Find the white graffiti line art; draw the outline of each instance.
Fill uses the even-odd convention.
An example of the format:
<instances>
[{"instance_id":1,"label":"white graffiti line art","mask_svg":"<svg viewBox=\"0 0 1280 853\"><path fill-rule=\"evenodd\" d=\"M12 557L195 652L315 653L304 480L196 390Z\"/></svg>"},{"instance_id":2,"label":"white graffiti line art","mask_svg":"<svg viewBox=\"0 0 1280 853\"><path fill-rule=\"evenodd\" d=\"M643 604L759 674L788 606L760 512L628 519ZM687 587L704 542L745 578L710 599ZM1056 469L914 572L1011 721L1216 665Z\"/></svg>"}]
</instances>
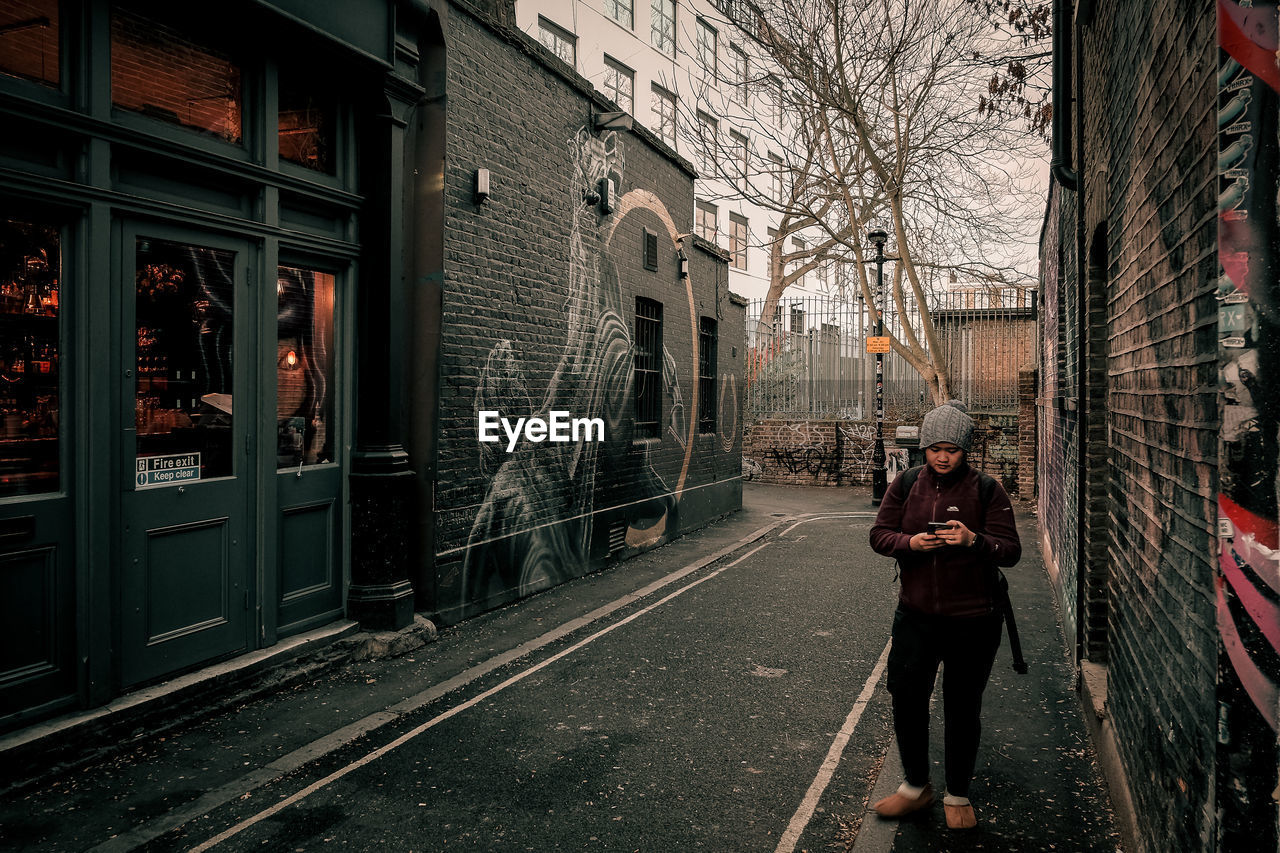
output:
<instances>
[{"instance_id":1,"label":"white graffiti line art","mask_svg":"<svg viewBox=\"0 0 1280 853\"><path fill-rule=\"evenodd\" d=\"M718 405L718 418L721 446L725 452L731 452L735 444L739 429L738 395L736 385L736 374L723 373L720 380L720 391Z\"/></svg>"},{"instance_id":2,"label":"white graffiti line art","mask_svg":"<svg viewBox=\"0 0 1280 853\"><path fill-rule=\"evenodd\" d=\"M604 442L571 442L558 445L521 443L511 452L488 458L482 445L481 469L490 479L483 504L474 519L464 555L460 583L461 605L494 603L502 598L526 595L584 573L589 567L601 470L626 486L627 543L637 547L660 540L674 524L675 495L651 467L647 453L632 452L634 346L623 300L622 281L609 257L610 241L624 212L642 205L670 224L671 217L653 194L624 196L614 214L599 216L592 200L601 180L609 176L620 182L624 164L623 146L615 132L596 137L584 128L569 143L572 176L567 195L570 214L568 284L563 308L566 319L565 342L544 393L536 403L526 390L525 376L538 374L544 355L523 356L513 340L500 341L489 355L477 394L477 411L514 407L512 414L545 417L553 410L570 412L574 418L600 418L606 425ZM671 396L673 432L683 438L684 413L673 359L665 352L664 374Z\"/></svg>"}]
</instances>

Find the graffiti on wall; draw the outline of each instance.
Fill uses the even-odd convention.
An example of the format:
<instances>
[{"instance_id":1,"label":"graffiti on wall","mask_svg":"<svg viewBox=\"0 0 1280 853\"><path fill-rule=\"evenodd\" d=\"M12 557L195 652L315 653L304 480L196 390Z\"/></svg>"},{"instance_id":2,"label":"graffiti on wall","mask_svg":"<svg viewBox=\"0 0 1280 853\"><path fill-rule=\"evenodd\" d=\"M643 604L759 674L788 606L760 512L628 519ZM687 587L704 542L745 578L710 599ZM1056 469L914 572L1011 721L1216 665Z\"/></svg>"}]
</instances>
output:
<instances>
[{"instance_id":1,"label":"graffiti on wall","mask_svg":"<svg viewBox=\"0 0 1280 853\"><path fill-rule=\"evenodd\" d=\"M1280 271L1280 224L1277 220L1278 157L1277 116L1280 112L1280 69L1277 65L1277 4L1222 1L1218 4L1220 50L1219 83L1219 320L1222 402L1219 511L1220 573L1216 579L1217 619L1228 666L1270 729L1277 729L1278 674L1276 664L1280 649L1280 550L1277 534L1277 428L1280 424L1280 338L1277 334L1277 275Z\"/></svg>"},{"instance_id":2,"label":"graffiti on wall","mask_svg":"<svg viewBox=\"0 0 1280 853\"><path fill-rule=\"evenodd\" d=\"M1220 639L1218 659L1219 749L1217 765L1220 849L1275 848L1274 791L1277 779L1276 733L1280 728L1280 531L1277 521L1277 432L1280 427L1280 228L1280 66L1277 62L1280 32L1277 3L1219 0L1218 148L1219 326L1220 408L1218 522L1218 571L1215 577L1216 619Z\"/></svg>"},{"instance_id":3,"label":"graffiti on wall","mask_svg":"<svg viewBox=\"0 0 1280 853\"><path fill-rule=\"evenodd\" d=\"M688 474L696 421L698 382L683 381L669 346L662 347L663 440L671 439L680 448L678 468L665 454L661 463L652 458L653 444L633 444L635 343L621 277L610 250L621 224L632 214L662 223L673 254L680 238L670 214L657 195L637 188L620 197L612 213L602 214L598 206L600 181L611 178L620 187L625 165L623 145L615 132L595 136L584 127L569 143L572 179L568 191L568 277L563 308L567 326L556 364L548 371L545 345L501 339L489 352L476 395L474 411L497 410L507 417L547 417L551 411L567 411L575 418L601 418L605 426L604 442L521 443L509 454L501 443L480 445L480 469L489 485L468 537L462 565L461 604L482 603L500 596L524 596L585 573L591 557L597 518L604 510L621 525L624 544L635 549L655 544L675 531L679 499ZM685 327L676 308L667 315L668 334L689 333L696 353L697 329L691 278L685 280L692 323ZM731 402L734 424L721 427L736 430L736 384L722 398ZM693 388L688 410L681 395L681 386ZM619 546L610 536L609 551Z\"/></svg>"}]
</instances>

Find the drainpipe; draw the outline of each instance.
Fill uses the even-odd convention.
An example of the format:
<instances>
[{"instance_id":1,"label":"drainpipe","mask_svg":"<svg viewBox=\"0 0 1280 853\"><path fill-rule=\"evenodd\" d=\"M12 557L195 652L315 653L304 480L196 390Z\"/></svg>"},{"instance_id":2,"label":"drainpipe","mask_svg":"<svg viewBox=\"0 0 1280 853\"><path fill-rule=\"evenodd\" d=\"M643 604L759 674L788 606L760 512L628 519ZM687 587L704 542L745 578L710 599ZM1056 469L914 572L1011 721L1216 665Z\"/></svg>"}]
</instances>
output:
<instances>
[{"instance_id":1,"label":"drainpipe","mask_svg":"<svg viewBox=\"0 0 1280 853\"><path fill-rule=\"evenodd\" d=\"M1058 182L1064 189L1075 191L1078 186L1078 173L1072 169L1070 152L1072 140L1070 115L1073 25L1071 11L1065 0L1054 0L1053 23L1052 139L1051 171Z\"/></svg>"}]
</instances>

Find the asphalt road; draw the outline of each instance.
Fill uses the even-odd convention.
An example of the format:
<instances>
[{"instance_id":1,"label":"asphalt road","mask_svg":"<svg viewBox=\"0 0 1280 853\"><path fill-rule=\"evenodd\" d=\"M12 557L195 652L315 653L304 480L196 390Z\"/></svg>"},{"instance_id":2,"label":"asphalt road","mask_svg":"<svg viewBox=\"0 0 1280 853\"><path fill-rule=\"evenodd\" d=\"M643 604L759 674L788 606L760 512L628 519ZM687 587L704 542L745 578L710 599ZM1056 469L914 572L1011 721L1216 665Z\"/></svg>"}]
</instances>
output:
<instances>
[{"instance_id":1,"label":"asphalt road","mask_svg":"<svg viewBox=\"0 0 1280 853\"><path fill-rule=\"evenodd\" d=\"M890 736L882 690L861 714L851 746L843 750L841 783L807 806L817 818L806 820L806 798L860 694L879 681L894 591L885 561L871 559L865 544L870 519L841 517L779 527L770 537L683 578L452 694L443 697L343 751L156 841L151 849L196 849L210 837L224 850L302 850L333 846L361 850L774 850L791 827L787 849L825 848L839 835L839 817L859 812Z\"/></svg>"},{"instance_id":2,"label":"asphalt road","mask_svg":"<svg viewBox=\"0 0 1280 853\"><path fill-rule=\"evenodd\" d=\"M664 548L594 578L577 581L460 628L405 659L357 665L156 739L145 737L110 761L13 797L0 813L6 849L185 850L494 850L757 851L838 849L863 811L891 735L881 672L896 591L891 563L873 555L866 544L871 515L865 511L786 523L708 565L674 565ZM612 603L582 619L583 603L608 591ZM515 633L510 626L537 627L537 636Z\"/></svg>"}]
</instances>

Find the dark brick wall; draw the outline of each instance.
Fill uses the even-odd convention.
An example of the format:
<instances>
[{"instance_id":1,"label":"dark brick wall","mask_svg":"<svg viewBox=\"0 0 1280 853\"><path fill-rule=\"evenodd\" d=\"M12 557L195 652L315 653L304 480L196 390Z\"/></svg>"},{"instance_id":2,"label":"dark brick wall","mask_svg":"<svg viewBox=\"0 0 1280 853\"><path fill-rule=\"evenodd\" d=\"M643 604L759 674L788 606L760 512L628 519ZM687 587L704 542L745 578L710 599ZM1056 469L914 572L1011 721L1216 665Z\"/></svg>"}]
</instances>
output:
<instances>
[{"instance_id":1,"label":"dark brick wall","mask_svg":"<svg viewBox=\"0 0 1280 853\"><path fill-rule=\"evenodd\" d=\"M1212 847L1217 641L1213 610L1213 532L1217 434L1216 361L1216 35L1213 3L1161 0L1145 3L1101 2L1076 49L1085 72L1076 105L1083 120L1080 193L1058 193L1059 258L1051 260L1055 245L1045 245L1045 327L1040 401L1042 525L1069 622L1078 595L1083 610L1077 613L1084 657L1109 664L1107 705L1134 802L1141 846L1151 850L1200 850ZM1077 359L1084 359L1087 386L1077 391ZM1072 530L1084 537L1082 566ZM1083 472L1076 466L1082 442L1086 461ZM1082 517L1076 489L1086 490ZM1056 272L1063 285L1056 293L1051 280Z\"/></svg>"},{"instance_id":2,"label":"dark brick wall","mask_svg":"<svg viewBox=\"0 0 1280 853\"><path fill-rule=\"evenodd\" d=\"M691 243L685 246L691 274L680 278L677 236L692 231L693 185L690 167L662 152L645 131L592 132L590 115L610 106L524 34L502 27L466 5L454 4L447 25L448 54L443 296L436 510L436 617L445 623L587 572L614 558L648 548L740 506L740 427L744 308L727 293L727 264L722 254ZM559 410L605 420L605 442L560 444L521 442L515 451L477 441L477 411L498 410L511 419ZM642 440L633 435L636 296L645 296L662 304L661 436ZM715 318L718 334L717 433L697 435L698 318ZM481 167L490 171L490 197L481 204L473 199L474 175ZM657 270L644 268L645 231L657 236ZM602 211L600 178L614 179L613 212Z\"/></svg>"},{"instance_id":3,"label":"dark brick wall","mask_svg":"<svg viewBox=\"0 0 1280 853\"><path fill-rule=\"evenodd\" d=\"M1075 383L1069 382L1066 372L1068 341L1075 340L1076 317L1067 298L1069 285L1074 286L1075 254L1074 231L1075 197L1055 184L1051 191L1041 245L1041 274L1042 326L1037 417L1039 448L1037 459L1041 535L1048 570L1059 597L1065 631L1073 658L1078 657L1076 638L1079 623L1078 578L1077 465L1075 399L1069 395Z\"/></svg>"}]
</instances>

